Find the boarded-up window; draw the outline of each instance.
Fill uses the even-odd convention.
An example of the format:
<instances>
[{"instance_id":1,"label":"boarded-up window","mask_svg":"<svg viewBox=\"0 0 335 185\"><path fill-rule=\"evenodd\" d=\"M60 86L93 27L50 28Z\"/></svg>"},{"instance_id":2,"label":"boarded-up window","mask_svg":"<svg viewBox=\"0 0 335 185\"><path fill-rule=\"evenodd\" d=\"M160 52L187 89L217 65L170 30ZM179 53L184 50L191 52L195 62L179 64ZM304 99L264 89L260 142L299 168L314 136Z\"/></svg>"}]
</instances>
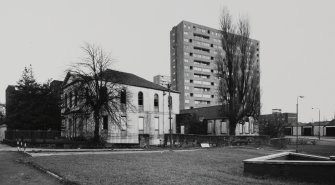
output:
<instances>
[{"instance_id":1,"label":"boarded-up window","mask_svg":"<svg viewBox=\"0 0 335 185\"><path fill-rule=\"evenodd\" d=\"M214 120L209 120L207 121L208 125L208 128L207 133L209 134L213 134L214 132Z\"/></svg>"},{"instance_id":2,"label":"boarded-up window","mask_svg":"<svg viewBox=\"0 0 335 185\"><path fill-rule=\"evenodd\" d=\"M239 124L239 131L242 135L243 133L243 125L241 124Z\"/></svg>"},{"instance_id":3,"label":"boarded-up window","mask_svg":"<svg viewBox=\"0 0 335 185\"><path fill-rule=\"evenodd\" d=\"M227 132L227 122L221 122L221 133L226 134Z\"/></svg>"},{"instance_id":4,"label":"boarded-up window","mask_svg":"<svg viewBox=\"0 0 335 185\"><path fill-rule=\"evenodd\" d=\"M144 118L143 117L139 117L138 120L138 130L143 130L144 128Z\"/></svg>"},{"instance_id":5,"label":"boarded-up window","mask_svg":"<svg viewBox=\"0 0 335 185\"><path fill-rule=\"evenodd\" d=\"M159 130L159 119L160 118L156 117L155 116L154 121L155 130Z\"/></svg>"},{"instance_id":6,"label":"boarded-up window","mask_svg":"<svg viewBox=\"0 0 335 185\"><path fill-rule=\"evenodd\" d=\"M245 130L244 128L244 130L247 135L249 132L249 122L245 122L244 125Z\"/></svg>"},{"instance_id":7,"label":"boarded-up window","mask_svg":"<svg viewBox=\"0 0 335 185\"><path fill-rule=\"evenodd\" d=\"M126 121L126 117L125 116L121 116L121 128L122 130L126 130L127 125Z\"/></svg>"},{"instance_id":8,"label":"boarded-up window","mask_svg":"<svg viewBox=\"0 0 335 185\"><path fill-rule=\"evenodd\" d=\"M220 135L221 133L220 134L221 130L221 120L215 120L215 133L216 135Z\"/></svg>"}]
</instances>

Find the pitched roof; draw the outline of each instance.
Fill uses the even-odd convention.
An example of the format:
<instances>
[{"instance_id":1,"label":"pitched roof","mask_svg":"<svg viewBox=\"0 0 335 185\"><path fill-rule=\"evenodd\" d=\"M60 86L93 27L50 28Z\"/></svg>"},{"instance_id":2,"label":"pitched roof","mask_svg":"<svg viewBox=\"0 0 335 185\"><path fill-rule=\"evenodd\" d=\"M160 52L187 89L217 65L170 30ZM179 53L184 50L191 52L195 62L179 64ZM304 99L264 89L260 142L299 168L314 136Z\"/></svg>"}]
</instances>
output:
<instances>
[{"instance_id":1,"label":"pitched roof","mask_svg":"<svg viewBox=\"0 0 335 185\"><path fill-rule=\"evenodd\" d=\"M144 79L140 77L133 74L124 72L107 69L105 72L107 79L112 79L111 81L122 84L127 85L135 86L140 87L148 88L153 89L165 91L168 91L168 88L166 88L160 85L154 83L150 81ZM177 92L172 90L171 90L171 92Z\"/></svg>"},{"instance_id":2,"label":"pitched roof","mask_svg":"<svg viewBox=\"0 0 335 185\"><path fill-rule=\"evenodd\" d=\"M141 87L146 88L159 90L164 91L168 91L168 88L162 86L154 83L150 81L144 79L140 77L133 74L119 71L108 69L105 71L104 71L102 76L107 80L112 82L115 83L133 86ZM64 81L64 83L65 83L69 77L69 72ZM172 92L179 93L179 92L172 90L170 91Z\"/></svg>"}]
</instances>

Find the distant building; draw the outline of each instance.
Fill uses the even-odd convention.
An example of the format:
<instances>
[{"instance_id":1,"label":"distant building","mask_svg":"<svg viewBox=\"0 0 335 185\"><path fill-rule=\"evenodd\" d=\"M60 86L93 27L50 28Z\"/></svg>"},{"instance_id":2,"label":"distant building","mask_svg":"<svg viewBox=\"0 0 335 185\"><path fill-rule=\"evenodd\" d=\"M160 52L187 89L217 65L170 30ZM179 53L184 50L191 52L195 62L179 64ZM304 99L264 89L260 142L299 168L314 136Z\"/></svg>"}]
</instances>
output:
<instances>
[{"instance_id":1,"label":"distant building","mask_svg":"<svg viewBox=\"0 0 335 185\"><path fill-rule=\"evenodd\" d=\"M6 113L6 108L5 104L1 104L0 102L0 114L5 115Z\"/></svg>"},{"instance_id":2,"label":"distant building","mask_svg":"<svg viewBox=\"0 0 335 185\"><path fill-rule=\"evenodd\" d=\"M5 104L1 104L0 102L0 125L3 124L4 120L5 120L6 110Z\"/></svg>"},{"instance_id":3,"label":"distant building","mask_svg":"<svg viewBox=\"0 0 335 185\"><path fill-rule=\"evenodd\" d=\"M158 75L157 75L153 77L153 81L154 83L165 87L168 88L168 84L169 84L171 83L170 76Z\"/></svg>"},{"instance_id":4,"label":"distant building","mask_svg":"<svg viewBox=\"0 0 335 185\"><path fill-rule=\"evenodd\" d=\"M123 119L120 119L120 123L113 122L110 116L105 112L100 127L100 133L107 143L120 144L139 144L141 139L140 136L147 135L150 145L156 145L163 144L164 140L164 134L169 133L170 126L169 121L168 95L167 88L146 80L133 74L111 70L106 70L107 75L117 79L117 83L126 89L120 92L120 100L115 100L120 102L116 106L120 105L120 114ZM93 114L80 110L80 106L83 102L82 100L78 99L77 94L81 92L74 92L74 87L77 83L73 83L76 77L69 73L68 74L64 81L63 97L62 122L62 136L69 138L82 137L93 137L94 133L94 129ZM172 123L172 130L175 134L176 113L177 115L179 112L179 94L175 91L171 91L172 103L171 119ZM127 107L128 101L135 110L123 109L122 111L122 106ZM130 100L125 101L121 96L126 97L126 94L130 94ZM119 127L116 125L122 125Z\"/></svg>"},{"instance_id":5,"label":"distant building","mask_svg":"<svg viewBox=\"0 0 335 185\"><path fill-rule=\"evenodd\" d=\"M219 104L218 100L217 91L219 80L216 76L217 71L215 59L218 54L223 52L221 41L222 38L220 30L215 29L205 26L185 21L181 21L178 25L174 26L170 32L170 52L171 80L172 88L180 92L180 109L186 109L203 107L217 105ZM256 46L257 51L255 55L256 59L255 61L259 63L259 41L250 39L252 43Z\"/></svg>"},{"instance_id":6,"label":"distant building","mask_svg":"<svg viewBox=\"0 0 335 185\"><path fill-rule=\"evenodd\" d=\"M281 109L272 109L272 114L266 114L260 115L258 120L260 124L270 123L275 125L279 125L280 124L284 126L284 133L286 135L291 135L297 131L292 126L290 126L296 124L297 118L297 114L295 113L283 113L282 114ZM286 124L287 127L285 127ZM300 130L299 132L301 132Z\"/></svg>"},{"instance_id":7,"label":"distant building","mask_svg":"<svg viewBox=\"0 0 335 185\"><path fill-rule=\"evenodd\" d=\"M227 116L225 116L222 110L222 106L218 105L217 106L213 106L197 108L181 110L179 115L177 115L177 133L186 134L194 134L217 135L229 135L229 121ZM255 125L255 120L250 116L247 121L243 124L236 124L235 135L258 135L258 128L256 124Z\"/></svg>"}]
</instances>

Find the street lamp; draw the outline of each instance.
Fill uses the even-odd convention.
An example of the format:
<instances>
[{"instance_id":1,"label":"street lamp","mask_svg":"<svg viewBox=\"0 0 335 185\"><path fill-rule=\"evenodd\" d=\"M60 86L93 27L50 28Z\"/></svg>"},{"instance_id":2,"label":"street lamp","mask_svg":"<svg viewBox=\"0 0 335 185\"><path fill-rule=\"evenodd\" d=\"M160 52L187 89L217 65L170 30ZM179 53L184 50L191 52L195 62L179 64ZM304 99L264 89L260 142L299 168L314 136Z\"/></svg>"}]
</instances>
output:
<instances>
[{"instance_id":1,"label":"street lamp","mask_svg":"<svg viewBox=\"0 0 335 185\"><path fill-rule=\"evenodd\" d=\"M320 139L321 133L320 132L321 128L320 121L320 109L315 107L311 108L313 109L317 109L319 114L319 141Z\"/></svg>"},{"instance_id":2,"label":"street lamp","mask_svg":"<svg viewBox=\"0 0 335 185\"><path fill-rule=\"evenodd\" d=\"M298 101L300 97L301 99L305 97L303 96L298 96L297 98L296 111L297 117L296 121L297 119L296 124L297 128L296 129L296 153L298 153Z\"/></svg>"},{"instance_id":3,"label":"street lamp","mask_svg":"<svg viewBox=\"0 0 335 185\"><path fill-rule=\"evenodd\" d=\"M167 92L163 91L163 136L165 134L164 127L165 129L164 124L165 126L164 121L165 123L164 118L164 113L165 115L164 106L164 100L166 93Z\"/></svg>"},{"instance_id":4,"label":"street lamp","mask_svg":"<svg viewBox=\"0 0 335 185\"><path fill-rule=\"evenodd\" d=\"M170 148L172 151L172 141L173 143L172 138L172 127L171 118L172 120L171 114L172 102L172 98L170 94L171 88L171 84L168 84L168 99L169 115L170 131Z\"/></svg>"}]
</instances>

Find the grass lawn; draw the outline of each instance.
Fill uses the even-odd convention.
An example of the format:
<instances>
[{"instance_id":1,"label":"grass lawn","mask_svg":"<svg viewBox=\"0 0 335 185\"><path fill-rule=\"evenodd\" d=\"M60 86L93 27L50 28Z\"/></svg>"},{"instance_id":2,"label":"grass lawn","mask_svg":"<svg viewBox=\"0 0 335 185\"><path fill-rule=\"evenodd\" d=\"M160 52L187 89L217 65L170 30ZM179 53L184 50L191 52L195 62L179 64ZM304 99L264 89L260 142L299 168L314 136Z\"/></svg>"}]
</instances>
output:
<instances>
[{"instance_id":1,"label":"grass lawn","mask_svg":"<svg viewBox=\"0 0 335 185\"><path fill-rule=\"evenodd\" d=\"M271 184L307 184L292 181L260 178L243 175L243 164L241 160L266 155L274 152L272 151L251 149L233 148L227 147L225 148L216 148L205 150L182 152L147 153L141 154L113 154L60 156L56 156L29 158L28 159L62 176L71 181L83 184L234 184L238 185L245 184L262 184L266 185Z\"/></svg>"}]
</instances>

